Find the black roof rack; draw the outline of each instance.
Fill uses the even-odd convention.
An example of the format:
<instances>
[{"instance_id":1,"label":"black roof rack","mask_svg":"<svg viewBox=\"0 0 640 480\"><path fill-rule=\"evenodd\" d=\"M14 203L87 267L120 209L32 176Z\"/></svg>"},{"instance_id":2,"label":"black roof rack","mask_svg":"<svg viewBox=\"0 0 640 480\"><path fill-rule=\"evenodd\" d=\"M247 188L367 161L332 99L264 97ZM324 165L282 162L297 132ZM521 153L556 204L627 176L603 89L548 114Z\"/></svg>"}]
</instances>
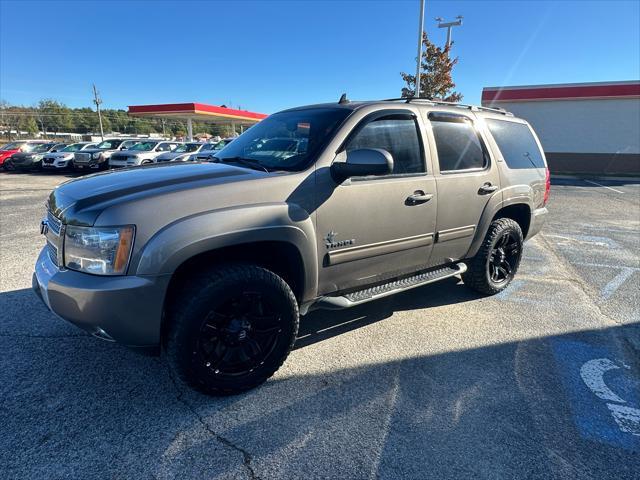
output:
<instances>
[{"instance_id":1,"label":"black roof rack","mask_svg":"<svg viewBox=\"0 0 640 480\"><path fill-rule=\"evenodd\" d=\"M473 111L486 111L505 115L509 116L513 116L513 114L502 108L496 107L487 107L451 102L425 97L416 98L412 97L400 97L380 100L385 102L398 101L404 101L405 103L416 102L422 102L430 104L463 108Z\"/></svg>"}]
</instances>

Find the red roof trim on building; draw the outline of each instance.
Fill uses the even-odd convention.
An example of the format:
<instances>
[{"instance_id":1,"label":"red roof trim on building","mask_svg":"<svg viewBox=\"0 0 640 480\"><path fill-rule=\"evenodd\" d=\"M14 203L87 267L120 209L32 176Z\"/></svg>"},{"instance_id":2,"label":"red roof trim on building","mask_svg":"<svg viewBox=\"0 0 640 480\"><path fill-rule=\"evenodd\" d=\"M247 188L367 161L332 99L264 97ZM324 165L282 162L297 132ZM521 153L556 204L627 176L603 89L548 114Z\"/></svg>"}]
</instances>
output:
<instances>
[{"instance_id":1,"label":"red roof trim on building","mask_svg":"<svg viewBox=\"0 0 640 480\"><path fill-rule=\"evenodd\" d=\"M596 98L627 98L640 97L640 81L639 83L592 85L548 86L520 88L509 87L499 88L484 88L482 94L482 103L514 101L555 100L585 99Z\"/></svg>"},{"instance_id":2,"label":"red roof trim on building","mask_svg":"<svg viewBox=\"0 0 640 480\"><path fill-rule=\"evenodd\" d=\"M199 114L203 114L219 115L230 118L238 117L240 119L248 119L261 120L267 117L267 115L248 111L197 103L181 103L177 104L168 104L150 105L128 106L128 113L133 114L184 114L188 115Z\"/></svg>"}]
</instances>

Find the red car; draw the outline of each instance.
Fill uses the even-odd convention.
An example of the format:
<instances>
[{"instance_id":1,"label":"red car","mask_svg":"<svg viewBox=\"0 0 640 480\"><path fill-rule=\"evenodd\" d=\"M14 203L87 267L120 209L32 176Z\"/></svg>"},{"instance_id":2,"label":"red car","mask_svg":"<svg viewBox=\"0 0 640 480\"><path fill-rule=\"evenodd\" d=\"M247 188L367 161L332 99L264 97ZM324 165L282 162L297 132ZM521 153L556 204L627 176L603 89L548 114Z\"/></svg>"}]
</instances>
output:
<instances>
[{"instance_id":1,"label":"red car","mask_svg":"<svg viewBox=\"0 0 640 480\"><path fill-rule=\"evenodd\" d=\"M34 145L38 144L45 143L44 141L21 140L19 141L14 141L0 147L0 168L4 164L5 160L12 156L13 154L21 152L28 152Z\"/></svg>"}]
</instances>

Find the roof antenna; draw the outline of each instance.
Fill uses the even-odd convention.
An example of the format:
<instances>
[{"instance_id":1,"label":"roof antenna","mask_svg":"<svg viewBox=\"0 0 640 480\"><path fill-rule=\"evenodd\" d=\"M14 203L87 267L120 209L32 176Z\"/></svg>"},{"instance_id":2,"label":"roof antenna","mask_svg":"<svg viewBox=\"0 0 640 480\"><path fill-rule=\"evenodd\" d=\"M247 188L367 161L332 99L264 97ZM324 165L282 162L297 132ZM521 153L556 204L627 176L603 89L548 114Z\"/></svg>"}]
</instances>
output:
<instances>
[{"instance_id":1,"label":"roof antenna","mask_svg":"<svg viewBox=\"0 0 640 480\"><path fill-rule=\"evenodd\" d=\"M347 99L347 94L345 93L343 93L340 98L338 104L347 104L351 102Z\"/></svg>"}]
</instances>

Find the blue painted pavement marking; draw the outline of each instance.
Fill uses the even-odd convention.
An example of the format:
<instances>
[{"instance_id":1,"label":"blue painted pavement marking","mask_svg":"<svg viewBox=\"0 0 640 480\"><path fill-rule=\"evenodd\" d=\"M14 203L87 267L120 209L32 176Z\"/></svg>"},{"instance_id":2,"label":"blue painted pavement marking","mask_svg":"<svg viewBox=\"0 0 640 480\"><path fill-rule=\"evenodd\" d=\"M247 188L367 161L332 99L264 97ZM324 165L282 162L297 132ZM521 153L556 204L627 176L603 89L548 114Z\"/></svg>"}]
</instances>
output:
<instances>
[{"instance_id":1,"label":"blue painted pavement marking","mask_svg":"<svg viewBox=\"0 0 640 480\"><path fill-rule=\"evenodd\" d=\"M557 367L567 394L578 431L583 438L630 450L640 451L640 436L634 415L640 414L640 404L638 394L638 381L632 378L629 367L625 365L606 347L573 340L552 339L551 344ZM620 410L625 417L621 420Z\"/></svg>"}]
</instances>

